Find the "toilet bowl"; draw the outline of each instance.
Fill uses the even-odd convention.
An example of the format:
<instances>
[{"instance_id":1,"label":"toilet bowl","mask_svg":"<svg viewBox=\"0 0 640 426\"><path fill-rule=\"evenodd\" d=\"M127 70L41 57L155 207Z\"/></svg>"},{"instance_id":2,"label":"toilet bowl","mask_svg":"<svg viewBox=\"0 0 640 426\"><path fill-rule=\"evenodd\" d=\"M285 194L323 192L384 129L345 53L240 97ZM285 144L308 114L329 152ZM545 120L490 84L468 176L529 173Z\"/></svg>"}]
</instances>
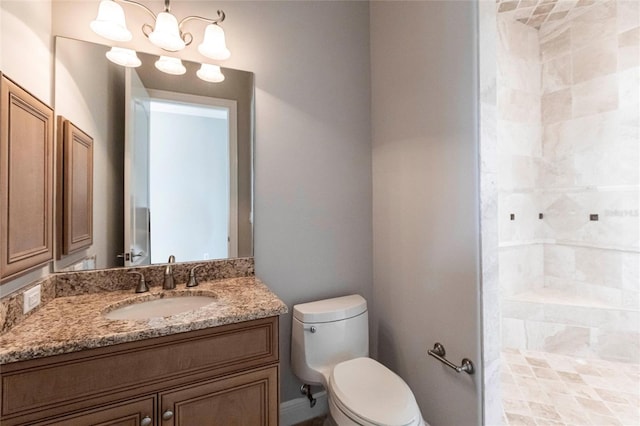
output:
<instances>
[{"instance_id":1,"label":"toilet bowl","mask_svg":"<svg viewBox=\"0 0 640 426\"><path fill-rule=\"evenodd\" d=\"M368 317L366 300L357 294L343 297L295 305L293 309L291 365L295 375L305 383L325 386L328 396L330 421L339 426L363 425L368 426L420 426L425 424L414 396L409 387L399 376L378 362L368 357Z\"/></svg>"}]
</instances>

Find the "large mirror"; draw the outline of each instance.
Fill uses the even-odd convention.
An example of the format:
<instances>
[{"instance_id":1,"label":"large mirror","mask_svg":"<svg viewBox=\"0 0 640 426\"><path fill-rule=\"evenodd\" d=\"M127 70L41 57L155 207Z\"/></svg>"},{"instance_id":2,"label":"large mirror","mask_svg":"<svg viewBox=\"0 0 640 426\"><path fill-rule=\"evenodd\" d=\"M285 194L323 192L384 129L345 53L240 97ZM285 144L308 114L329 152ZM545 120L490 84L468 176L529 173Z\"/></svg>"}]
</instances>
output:
<instances>
[{"instance_id":1,"label":"large mirror","mask_svg":"<svg viewBox=\"0 0 640 426\"><path fill-rule=\"evenodd\" d=\"M55 112L69 120L94 139L93 246L60 258L55 263L55 270L103 268L165 262L173 254L177 262L253 256L253 119L254 97L253 73L222 68L225 79L219 83L206 82L195 76L200 64L184 62L187 72L178 76L162 73L154 67L157 56L138 53L143 65L137 68L124 68L110 62L105 56L108 46L56 36L55 47Z\"/></svg>"}]
</instances>

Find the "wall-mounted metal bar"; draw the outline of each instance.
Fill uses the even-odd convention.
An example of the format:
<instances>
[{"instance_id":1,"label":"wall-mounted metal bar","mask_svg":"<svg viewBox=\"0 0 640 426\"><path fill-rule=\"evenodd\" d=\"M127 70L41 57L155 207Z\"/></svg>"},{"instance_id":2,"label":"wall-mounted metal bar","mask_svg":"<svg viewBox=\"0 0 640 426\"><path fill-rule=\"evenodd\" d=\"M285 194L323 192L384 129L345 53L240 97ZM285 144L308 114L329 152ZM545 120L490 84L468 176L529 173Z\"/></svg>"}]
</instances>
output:
<instances>
[{"instance_id":1,"label":"wall-mounted metal bar","mask_svg":"<svg viewBox=\"0 0 640 426\"><path fill-rule=\"evenodd\" d=\"M470 375L474 374L475 370L472 361L466 358L463 359L460 367L454 364L445 358L446 353L445 349L443 345L439 343L435 343L433 349L428 350L428 355L432 356L449 367L453 369L459 373L464 372Z\"/></svg>"}]
</instances>

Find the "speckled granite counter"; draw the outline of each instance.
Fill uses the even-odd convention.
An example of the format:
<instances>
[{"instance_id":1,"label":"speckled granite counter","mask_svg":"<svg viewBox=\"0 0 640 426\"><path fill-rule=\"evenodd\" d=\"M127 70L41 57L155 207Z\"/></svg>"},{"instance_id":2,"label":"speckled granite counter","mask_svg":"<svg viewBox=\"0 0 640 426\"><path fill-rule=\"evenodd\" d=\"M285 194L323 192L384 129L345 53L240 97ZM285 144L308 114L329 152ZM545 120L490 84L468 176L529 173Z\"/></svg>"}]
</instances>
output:
<instances>
[{"instance_id":1,"label":"speckled granite counter","mask_svg":"<svg viewBox=\"0 0 640 426\"><path fill-rule=\"evenodd\" d=\"M288 311L286 305L258 279L253 276L206 281L189 290L182 284L175 290L163 290L158 287L152 287L149 293L135 294L132 289L55 298L38 311L0 337L0 364L38 358L162 336L284 314ZM109 320L103 317L103 313L138 299L145 300L176 295L209 295L215 297L214 302L198 309L168 317L145 320Z\"/></svg>"}]
</instances>

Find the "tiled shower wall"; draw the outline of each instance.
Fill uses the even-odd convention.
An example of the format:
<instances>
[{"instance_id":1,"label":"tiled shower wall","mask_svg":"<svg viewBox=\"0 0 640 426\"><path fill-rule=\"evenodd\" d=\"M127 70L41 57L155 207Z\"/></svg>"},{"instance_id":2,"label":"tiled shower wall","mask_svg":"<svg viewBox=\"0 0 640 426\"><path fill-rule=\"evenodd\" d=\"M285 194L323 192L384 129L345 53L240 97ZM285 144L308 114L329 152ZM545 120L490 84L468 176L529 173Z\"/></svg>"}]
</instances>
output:
<instances>
[{"instance_id":1,"label":"tiled shower wall","mask_svg":"<svg viewBox=\"0 0 640 426\"><path fill-rule=\"evenodd\" d=\"M543 229L537 215L540 203L539 182L539 172L542 159L541 124L541 81L540 50L537 30L511 19L504 18L498 15L498 53L497 86L498 120L497 133L498 147L499 233L500 251L499 255L501 296L511 296L544 286L543 263Z\"/></svg>"},{"instance_id":2,"label":"tiled shower wall","mask_svg":"<svg viewBox=\"0 0 640 426\"><path fill-rule=\"evenodd\" d=\"M610 305L638 310L640 246L639 204L640 162L639 112L638 106L640 67L640 1L608 1L589 6L582 14L549 27L543 26L540 31L540 49L542 72L542 134L543 160L540 174L541 186L544 190L542 208L545 213L545 239L559 244L545 244L545 286L588 297ZM598 215L597 220L590 220L590 215Z\"/></svg>"},{"instance_id":3,"label":"tiled shower wall","mask_svg":"<svg viewBox=\"0 0 640 426\"><path fill-rule=\"evenodd\" d=\"M498 132L499 156L500 272L502 295L515 301L503 303L503 341L505 345L540 350L579 350L580 354L622 360L637 360L640 355L639 323L640 251L639 205L640 135L639 89L640 71L640 2L634 1L581 2L562 19L543 24L539 30L499 15ZM569 345L561 349L560 341Z\"/></svg>"}]
</instances>

